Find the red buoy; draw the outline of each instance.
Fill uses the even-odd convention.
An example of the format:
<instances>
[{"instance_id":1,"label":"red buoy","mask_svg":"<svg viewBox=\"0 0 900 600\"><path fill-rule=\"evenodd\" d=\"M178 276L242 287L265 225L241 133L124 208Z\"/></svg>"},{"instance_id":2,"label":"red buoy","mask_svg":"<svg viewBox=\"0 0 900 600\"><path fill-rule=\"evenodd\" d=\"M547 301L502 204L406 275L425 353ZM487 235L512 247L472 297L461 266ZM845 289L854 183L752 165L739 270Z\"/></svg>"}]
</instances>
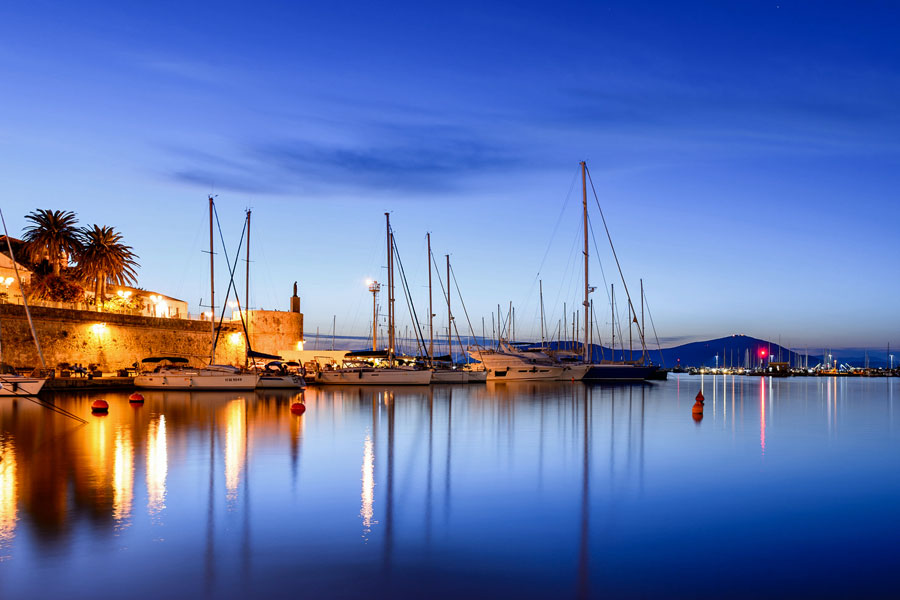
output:
<instances>
[{"instance_id":1,"label":"red buoy","mask_svg":"<svg viewBox=\"0 0 900 600\"><path fill-rule=\"evenodd\" d=\"M705 399L703 394L701 389L701 392L700 390L695 398L696 402L703 403L704 403Z\"/></svg>"},{"instance_id":2,"label":"red buoy","mask_svg":"<svg viewBox=\"0 0 900 600\"><path fill-rule=\"evenodd\" d=\"M129 396L129 402L134 403L143 403L144 401L144 397L139 393L135 392Z\"/></svg>"},{"instance_id":3,"label":"red buoy","mask_svg":"<svg viewBox=\"0 0 900 600\"><path fill-rule=\"evenodd\" d=\"M93 401L91 409L93 414L107 414L109 407L108 403L104 400L98 400Z\"/></svg>"},{"instance_id":4,"label":"red buoy","mask_svg":"<svg viewBox=\"0 0 900 600\"><path fill-rule=\"evenodd\" d=\"M298 416L304 414L306 409L305 404L297 402L291 405L290 410L293 414L298 415Z\"/></svg>"}]
</instances>

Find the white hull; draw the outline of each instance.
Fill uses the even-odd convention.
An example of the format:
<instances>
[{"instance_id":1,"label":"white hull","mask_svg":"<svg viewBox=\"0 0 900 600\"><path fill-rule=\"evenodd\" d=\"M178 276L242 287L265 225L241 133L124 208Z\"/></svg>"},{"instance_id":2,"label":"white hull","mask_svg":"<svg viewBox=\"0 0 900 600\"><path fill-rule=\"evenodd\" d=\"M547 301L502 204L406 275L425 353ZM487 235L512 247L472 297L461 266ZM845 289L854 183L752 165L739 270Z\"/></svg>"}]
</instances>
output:
<instances>
[{"instance_id":1,"label":"white hull","mask_svg":"<svg viewBox=\"0 0 900 600\"><path fill-rule=\"evenodd\" d=\"M439 369L435 369L432 375L431 383L476 383L485 382L487 378L487 371L445 370Z\"/></svg>"},{"instance_id":2,"label":"white hull","mask_svg":"<svg viewBox=\"0 0 900 600\"><path fill-rule=\"evenodd\" d=\"M296 375L273 375L261 374L256 388L264 388L268 389L275 388L280 388L301 389L306 387L304 379Z\"/></svg>"},{"instance_id":3,"label":"white hull","mask_svg":"<svg viewBox=\"0 0 900 600\"><path fill-rule=\"evenodd\" d=\"M487 381L494 381L504 380L509 381L525 381L546 380L550 381L579 380L589 371L590 365L576 363L572 364L562 364L554 361L545 354L539 351L523 351L504 343L499 350L468 350L471 356L482 363L487 371Z\"/></svg>"},{"instance_id":4,"label":"white hull","mask_svg":"<svg viewBox=\"0 0 900 600\"><path fill-rule=\"evenodd\" d=\"M16 376L17 375L0 375L0 397L30 396L38 394L46 381L46 379L40 378Z\"/></svg>"},{"instance_id":5,"label":"white hull","mask_svg":"<svg viewBox=\"0 0 900 600\"><path fill-rule=\"evenodd\" d=\"M253 389L257 387L259 376L254 374L193 373L187 372L178 374L174 373L158 373L142 374L135 377L134 383L135 387L146 389L175 389L208 390Z\"/></svg>"},{"instance_id":6,"label":"white hull","mask_svg":"<svg viewBox=\"0 0 900 600\"><path fill-rule=\"evenodd\" d=\"M432 379L432 372L428 370L415 370L380 368L343 368L345 369L326 370L317 372L315 376L315 383L322 384L367 385L428 385Z\"/></svg>"}]
</instances>

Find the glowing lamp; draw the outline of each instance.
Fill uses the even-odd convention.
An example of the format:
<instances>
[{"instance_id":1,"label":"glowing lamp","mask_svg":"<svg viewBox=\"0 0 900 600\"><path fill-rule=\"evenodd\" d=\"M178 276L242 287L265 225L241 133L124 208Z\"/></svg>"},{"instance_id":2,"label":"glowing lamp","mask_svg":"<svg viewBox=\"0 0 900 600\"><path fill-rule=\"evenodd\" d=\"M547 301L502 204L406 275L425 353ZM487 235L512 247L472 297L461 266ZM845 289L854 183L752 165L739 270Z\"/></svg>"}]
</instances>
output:
<instances>
[{"instance_id":1,"label":"glowing lamp","mask_svg":"<svg viewBox=\"0 0 900 600\"><path fill-rule=\"evenodd\" d=\"M228 338L230 343L233 345L237 345L240 343L241 339L241 334L239 333L231 333Z\"/></svg>"}]
</instances>

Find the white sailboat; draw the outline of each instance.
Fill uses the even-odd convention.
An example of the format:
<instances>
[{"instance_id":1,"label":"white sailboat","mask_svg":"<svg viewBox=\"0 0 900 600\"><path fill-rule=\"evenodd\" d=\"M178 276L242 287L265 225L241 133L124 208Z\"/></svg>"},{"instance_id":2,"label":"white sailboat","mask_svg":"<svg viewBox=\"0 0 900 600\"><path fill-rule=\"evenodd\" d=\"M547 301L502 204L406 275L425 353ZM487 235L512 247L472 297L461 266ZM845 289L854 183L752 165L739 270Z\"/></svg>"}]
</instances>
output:
<instances>
[{"instance_id":1,"label":"white sailboat","mask_svg":"<svg viewBox=\"0 0 900 600\"><path fill-rule=\"evenodd\" d=\"M393 258L394 254L393 234L390 225L389 213L385 213L387 234L388 284L388 321L387 366L373 366L363 361L345 360L341 365L329 364L322 368L317 368L313 374L313 381L318 384L386 385L428 385L432 379L432 371L396 365L395 343L394 278ZM373 332L377 329L377 320L373 325ZM373 345L375 337L373 333Z\"/></svg>"},{"instance_id":2,"label":"white sailboat","mask_svg":"<svg viewBox=\"0 0 900 600\"><path fill-rule=\"evenodd\" d=\"M452 344L453 317L451 309L450 290L450 270L449 255L446 255L447 273L447 292L448 339L448 354L445 360L436 360L433 351L433 343L434 339L433 330L432 287L431 269L432 256L429 232L427 236L427 246L429 269L429 350L428 354L429 364L433 372L431 383L476 383L485 382L487 377L487 371L483 369L478 370L472 369L469 365L459 368L453 363Z\"/></svg>"},{"instance_id":3,"label":"white sailboat","mask_svg":"<svg viewBox=\"0 0 900 600\"><path fill-rule=\"evenodd\" d=\"M213 364L200 368L190 368L182 365L188 360L177 357L157 357L152 359L144 359L143 363L168 361L171 365L158 367L152 372L144 372L135 377L134 383L136 387L147 389L174 389L221 390L254 389L260 378L258 374L246 372L234 366ZM210 363L214 361L216 332L214 281L214 255L213 232L214 200L209 196L210 255L211 311L212 342L210 356Z\"/></svg>"},{"instance_id":4,"label":"white sailboat","mask_svg":"<svg viewBox=\"0 0 900 600\"><path fill-rule=\"evenodd\" d=\"M0 397L32 396L38 394L46 382L46 378L34 376L24 376L17 373L11 368L5 368L2 364L2 340L0 340ZM8 250L20 291L22 288L21 279L18 271L17 264L3 216L0 210L0 218L2 222ZM42 366L46 368L40 344L37 338L27 301L26 296L23 292L23 303L31 331Z\"/></svg>"}]
</instances>

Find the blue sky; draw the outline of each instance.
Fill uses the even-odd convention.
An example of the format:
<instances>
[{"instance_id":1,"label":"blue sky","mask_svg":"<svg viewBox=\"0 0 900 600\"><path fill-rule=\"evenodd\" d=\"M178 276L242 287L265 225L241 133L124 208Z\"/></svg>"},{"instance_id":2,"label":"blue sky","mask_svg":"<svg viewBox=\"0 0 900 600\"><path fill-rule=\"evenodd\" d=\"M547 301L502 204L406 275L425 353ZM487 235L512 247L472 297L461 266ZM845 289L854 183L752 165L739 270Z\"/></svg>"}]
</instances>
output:
<instances>
[{"instance_id":1,"label":"blue sky","mask_svg":"<svg viewBox=\"0 0 900 600\"><path fill-rule=\"evenodd\" d=\"M165 3L152 4L12 2L0 6L0 162L3 166L2 205L12 230L21 231L25 214L36 207L75 210L83 223L109 224L121 230L140 256L140 285L198 303L208 300L205 197L214 192L232 257L246 207L253 207L251 307L287 308L292 282L299 281L307 331L329 330L336 314L338 334L366 334L371 300L363 281L384 276L384 212L389 210L419 313L426 313L425 231L431 231L437 258L450 253L471 316L476 320L513 301L520 334L538 331L538 279L542 280L550 328L579 298L579 160L587 161L632 293L643 277L658 333L665 339L712 337L739 332L801 345L900 345L896 191L900 188L900 74L896 38L900 9L890 2L470 3ZM597 262L591 264L600 330L608 329L608 304ZM606 284L613 282L614 264L598 236ZM603 235L594 209L594 232Z\"/></svg>"}]
</instances>

